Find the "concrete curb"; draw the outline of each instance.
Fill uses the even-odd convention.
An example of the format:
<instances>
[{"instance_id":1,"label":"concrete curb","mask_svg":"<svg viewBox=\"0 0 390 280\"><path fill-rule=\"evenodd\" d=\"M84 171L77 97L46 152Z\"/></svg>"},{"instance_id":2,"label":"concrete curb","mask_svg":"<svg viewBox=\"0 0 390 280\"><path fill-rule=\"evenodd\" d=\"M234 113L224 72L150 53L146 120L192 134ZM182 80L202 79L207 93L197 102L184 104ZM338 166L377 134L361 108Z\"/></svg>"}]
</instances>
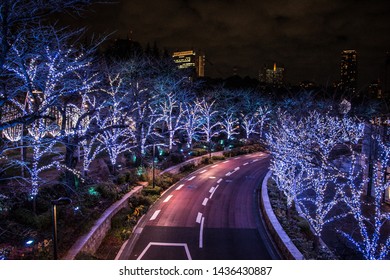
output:
<instances>
[{"instance_id":1,"label":"concrete curb","mask_svg":"<svg viewBox=\"0 0 390 280\"><path fill-rule=\"evenodd\" d=\"M302 260L305 258L302 254L293 243L280 224L272 209L272 207L269 200L267 183L272 173L270 170L266 175L262 183L261 196L261 209L267 226L275 242L284 258L292 260Z\"/></svg>"}]
</instances>

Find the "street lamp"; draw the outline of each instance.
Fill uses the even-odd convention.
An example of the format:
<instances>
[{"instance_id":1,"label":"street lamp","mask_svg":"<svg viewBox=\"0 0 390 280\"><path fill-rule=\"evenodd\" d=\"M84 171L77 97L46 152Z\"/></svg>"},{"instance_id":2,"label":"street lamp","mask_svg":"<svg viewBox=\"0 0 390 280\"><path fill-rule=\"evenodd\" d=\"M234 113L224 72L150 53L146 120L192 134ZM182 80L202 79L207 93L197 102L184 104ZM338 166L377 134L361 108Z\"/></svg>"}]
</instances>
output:
<instances>
[{"instance_id":1,"label":"street lamp","mask_svg":"<svg viewBox=\"0 0 390 280\"><path fill-rule=\"evenodd\" d=\"M66 197L60 197L59 199L51 201L52 209L52 214L53 234L53 247L54 245L53 256L54 260L56 260L58 259L57 250L57 220L56 209L57 205L67 205L71 203L72 201L70 198Z\"/></svg>"},{"instance_id":2,"label":"street lamp","mask_svg":"<svg viewBox=\"0 0 390 280\"><path fill-rule=\"evenodd\" d=\"M153 190L155 187L155 144L153 144L153 154L152 158L153 156L152 161L153 159L152 167L153 171L152 176L153 176L152 180Z\"/></svg>"}]
</instances>

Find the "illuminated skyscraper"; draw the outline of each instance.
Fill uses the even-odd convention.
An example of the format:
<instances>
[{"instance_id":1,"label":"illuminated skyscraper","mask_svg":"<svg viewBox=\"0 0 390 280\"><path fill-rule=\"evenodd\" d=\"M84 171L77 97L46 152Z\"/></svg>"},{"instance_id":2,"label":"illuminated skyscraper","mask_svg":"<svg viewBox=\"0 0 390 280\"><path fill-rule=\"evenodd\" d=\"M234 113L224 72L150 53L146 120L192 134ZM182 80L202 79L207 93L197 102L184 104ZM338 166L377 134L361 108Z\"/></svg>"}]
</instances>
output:
<instances>
[{"instance_id":1,"label":"illuminated skyscraper","mask_svg":"<svg viewBox=\"0 0 390 280\"><path fill-rule=\"evenodd\" d=\"M356 94L357 90L357 78L358 74L357 67L357 52L354 50L343 50L341 53L340 76L341 78L340 84L341 90L346 93L352 94L352 95Z\"/></svg>"},{"instance_id":2,"label":"illuminated skyscraper","mask_svg":"<svg viewBox=\"0 0 390 280\"><path fill-rule=\"evenodd\" d=\"M267 85L271 85L277 87L281 87L284 83L284 73L285 69L284 68L279 66L279 67L274 63L272 68L268 67L264 67L263 72L260 76L260 81L267 84Z\"/></svg>"},{"instance_id":3,"label":"illuminated skyscraper","mask_svg":"<svg viewBox=\"0 0 390 280\"><path fill-rule=\"evenodd\" d=\"M172 56L174 61L178 66L179 69L191 69L193 70L196 77L204 77L205 73L205 55L201 53L198 53L193 50L190 50L186 51L174 52Z\"/></svg>"}]
</instances>

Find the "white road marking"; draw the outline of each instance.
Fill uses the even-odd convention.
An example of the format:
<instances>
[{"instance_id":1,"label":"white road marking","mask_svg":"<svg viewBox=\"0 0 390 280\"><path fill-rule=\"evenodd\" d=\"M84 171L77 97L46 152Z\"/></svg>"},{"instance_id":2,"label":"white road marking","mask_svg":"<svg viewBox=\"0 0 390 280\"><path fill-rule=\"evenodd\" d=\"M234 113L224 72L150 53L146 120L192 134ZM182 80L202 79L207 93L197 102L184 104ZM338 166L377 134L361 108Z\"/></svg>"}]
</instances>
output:
<instances>
[{"instance_id":1,"label":"white road marking","mask_svg":"<svg viewBox=\"0 0 390 280\"><path fill-rule=\"evenodd\" d=\"M198 212L196 220L196 223L200 223L202 218L202 213Z\"/></svg>"},{"instance_id":2,"label":"white road marking","mask_svg":"<svg viewBox=\"0 0 390 280\"><path fill-rule=\"evenodd\" d=\"M239 167L237 167L233 170L236 171L237 171L241 168Z\"/></svg>"},{"instance_id":3,"label":"white road marking","mask_svg":"<svg viewBox=\"0 0 390 280\"><path fill-rule=\"evenodd\" d=\"M221 163L226 163L230 161L228 160L227 160Z\"/></svg>"},{"instance_id":4,"label":"white road marking","mask_svg":"<svg viewBox=\"0 0 390 280\"><path fill-rule=\"evenodd\" d=\"M188 246L186 243L168 243L154 242L150 242L142 252L137 259L137 260L141 260L151 246L171 246L180 247L184 247L186 254L188 260L192 260L191 254L190 254Z\"/></svg>"},{"instance_id":5,"label":"white road marking","mask_svg":"<svg viewBox=\"0 0 390 280\"><path fill-rule=\"evenodd\" d=\"M209 198L210 200L212 198L215 192L219 186L218 184L213 190L213 192L211 192L211 194Z\"/></svg>"},{"instance_id":6,"label":"white road marking","mask_svg":"<svg viewBox=\"0 0 390 280\"><path fill-rule=\"evenodd\" d=\"M179 185L176 189L176 190L180 190L184 185L185 184L183 184Z\"/></svg>"},{"instance_id":7,"label":"white road marking","mask_svg":"<svg viewBox=\"0 0 390 280\"><path fill-rule=\"evenodd\" d=\"M214 186L213 188L212 186L209 191L211 193L215 190Z\"/></svg>"},{"instance_id":8,"label":"white road marking","mask_svg":"<svg viewBox=\"0 0 390 280\"><path fill-rule=\"evenodd\" d=\"M222 178L221 178L216 182L219 183L222 181Z\"/></svg>"},{"instance_id":9,"label":"white road marking","mask_svg":"<svg viewBox=\"0 0 390 280\"><path fill-rule=\"evenodd\" d=\"M214 168L218 166L218 164L214 164L216 165L211 166L211 168Z\"/></svg>"},{"instance_id":10,"label":"white road marking","mask_svg":"<svg viewBox=\"0 0 390 280\"><path fill-rule=\"evenodd\" d=\"M204 170L198 173L200 173L201 174L206 172L208 170Z\"/></svg>"},{"instance_id":11,"label":"white road marking","mask_svg":"<svg viewBox=\"0 0 390 280\"><path fill-rule=\"evenodd\" d=\"M162 210L159 210L155 211L155 212L150 219L151 220L155 220L161 211Z\"/></svg>"},{"instance_id":12,"label":"white road marking","mask_svg":"<svg viewBox=\"0 0 390 280\"><path fill-rule=\"evenodd\" d=\"M235 157L237 158L233 158L236 160L240 159L240 157Z\"/></svg>"},{"instance_id":13,"label":"white road marking","mask_svg":"<svg viewBox=\"0 0 390 280\"><path fill-rule=\"evenodd\" d=\"M229 172L224 175L226 176L230 176L231 174L231 172Z\"/></svg>"},{"instance_id":14,"label":"white road marking","mask_svg":"<svg viewBox=\"0 0 390 280\"><path fill-rule=\"evenodd\" d=\"M203 235L204 221L204 217L202 217L200 226L200 230L199 243L199 248L203 248Z\"/></svg>"},{"instance_id":15,"label":"white road marking","mask_svg":"<svg viewBox=\"0 0 390 280\"><path fill-rule=\"evenodd\" d=\"M194 179L195 178L197 177L195 176L190 177L192 178L187 179L187 181L190 181Z\"/></svg>"},{"instance_id":16,"label":"white road marking","mask_svg":"<svg viewBox=\"0 0 390 280\"><path fill-rule=\"evenodd\" d=\"M173 196L174 195L169 195L163 202L165 203L169 201Z\"/></svg>"},{"instance_id":17,"label":"white road marking","mask_svg":"<svg viewBox=\"0 0 390 280\"><path fill-rule=\"evenodd\" d=\"M205 198L202 204L203 206L207 206L206 205L208 201L208 198Z\"/></svg>"},{"instance_id":18,"label":"white road marking","mask_svg":"<svg viewBox=\"0 0 390 280\"><path fill-rule=\"evenodd\" d=\"M252 162L256 162L260 160L261 159L256 159L252 160Z\"/></svg>"},{"instance_id":19,"label":"white road marking","mask_svg":"<svg viewBox=\"0 0 390 280\"><path fill-rule=\"evenodd\" d=\"M211 179L215 179L217 177L213 176L208 177Z\"/></svg>"},{"instance_id":20,"label":"white road marking","mask_svg":"<svg viewBox=\"0 0 390 280\"><path fill-rule=\"evenodd\" d=\"M242 165L245 166L249 164L249 162L247 162Z\"/></svg>"}]
</instances>

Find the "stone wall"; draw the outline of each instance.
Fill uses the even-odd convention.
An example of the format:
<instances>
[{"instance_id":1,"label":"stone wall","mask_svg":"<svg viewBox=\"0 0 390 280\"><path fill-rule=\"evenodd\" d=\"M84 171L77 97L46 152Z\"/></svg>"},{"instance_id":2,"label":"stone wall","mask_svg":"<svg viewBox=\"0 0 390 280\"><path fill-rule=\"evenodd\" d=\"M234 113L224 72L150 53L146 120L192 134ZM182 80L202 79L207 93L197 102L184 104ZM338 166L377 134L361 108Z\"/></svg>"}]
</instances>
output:
<instances>
[{"instance_id":1,"label":"stone wall","mask_svg":"<svg viewBox=\"0 0 390 280\"><path fill-rule=\"evenodd\" d=\"M96 221L94 225L88 233L80 237L68 252L68 254L62 259L69 260L75 259L78 253L83 252L91 254L95 253L101 244L107 233L111 227L111 221L112 217L128 204L128 199L132 196L140 192L143 186L137 186L123 197L123 198L115 203L106 210L100 218Z\"/></svg>"}]
</instances>

